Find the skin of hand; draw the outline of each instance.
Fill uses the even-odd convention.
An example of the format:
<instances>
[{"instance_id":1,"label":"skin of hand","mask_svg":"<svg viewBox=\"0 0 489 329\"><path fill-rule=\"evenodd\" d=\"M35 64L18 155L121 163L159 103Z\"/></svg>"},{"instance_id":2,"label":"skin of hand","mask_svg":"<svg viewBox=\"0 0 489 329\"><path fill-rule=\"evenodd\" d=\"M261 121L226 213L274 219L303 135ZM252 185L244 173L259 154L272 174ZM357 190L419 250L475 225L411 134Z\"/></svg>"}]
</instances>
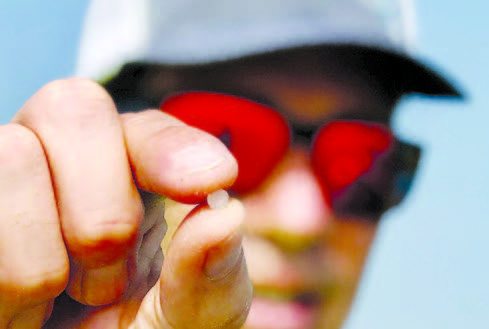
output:
<instances>
[{"instance_id":1,"label":"skin of hand","mask_svg":"<svg viewBox=\"0 0 489 329\"><path fill-rule=\"evenodd\" d=\"M245 216L243 205L233 198L224 209L212 210L203 201L208 193L231 186L237 175L236 162L225 146L218 140L159 111L150 110L132 114L119 115L112 100L99 84L83 79L69 79L52 82L43 87L23 106L10 123L0 127L0 320L0 329L71 328L239 328L246 319L252 296L252 289L243 255L241 226ZM163 214L164 203L160 194L181 202L202 203L189 213L175 231L164 257L159 243L166 229Z\"/></svg>"}]
</instances>

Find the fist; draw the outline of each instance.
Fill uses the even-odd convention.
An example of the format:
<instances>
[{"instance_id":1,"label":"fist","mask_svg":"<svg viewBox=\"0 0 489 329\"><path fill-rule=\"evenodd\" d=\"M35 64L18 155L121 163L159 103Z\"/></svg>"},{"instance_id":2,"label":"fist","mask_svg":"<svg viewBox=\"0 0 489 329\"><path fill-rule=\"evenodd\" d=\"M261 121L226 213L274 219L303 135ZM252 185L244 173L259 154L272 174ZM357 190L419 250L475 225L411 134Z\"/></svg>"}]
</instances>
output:
<instances>
[{"instance_id":1,"label":"fist","mask_svg":"<svg viewBox=\"0 0 489 329\"><path fill-rule=\"evenodd\" d=\"M94 82L82 79L72 79L52 82L41 89L22 107L10 123L0 127L0 328L152 328L238 328L245 321L252 294L252 290L242 252L240 227L245 213L239 201L233 200L223 209L211 209L203 202L209 193L231 186L236 178L237 168L235 159L218 139L200 130L190 127L173 117L158 110L120 115L106 91ZM161 242L166 231L163 196L182 202L200 203L179 222L163 258Z\"/></svg>"}]
</instances>

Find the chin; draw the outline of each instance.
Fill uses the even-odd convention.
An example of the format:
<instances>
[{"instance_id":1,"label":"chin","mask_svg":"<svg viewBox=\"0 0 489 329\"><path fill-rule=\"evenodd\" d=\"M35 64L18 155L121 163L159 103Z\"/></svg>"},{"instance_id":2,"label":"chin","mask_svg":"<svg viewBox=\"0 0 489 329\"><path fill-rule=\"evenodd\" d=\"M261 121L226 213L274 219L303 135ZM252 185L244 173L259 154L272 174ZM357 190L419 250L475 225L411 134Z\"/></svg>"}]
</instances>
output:
<instances>
[{"instance_id":1,"label":"chin","mask_svg":"<svg viewBox=\"0 0 489 329\"><path fill-rule=\"evenodd\" d=\"M304 300L294 299L274 299L258 296L253 299L253 300L248 318L244 328L249 329L301 329L318 328L320 308L316 302L310 303Z\"/></svg>"},{"instance_id":2,"label":"chin","mask_svg":"<svg viewBox=\"0 0 489 329\"><path fill-rule=\"evenodd\" d=\"M311 302L300 300L282 300L272 299L256 296L253 300L248 318L243 329L340 329L348 315L351 303L351 300L339 300L336 302Z\"/></svg>"}]
</instances>

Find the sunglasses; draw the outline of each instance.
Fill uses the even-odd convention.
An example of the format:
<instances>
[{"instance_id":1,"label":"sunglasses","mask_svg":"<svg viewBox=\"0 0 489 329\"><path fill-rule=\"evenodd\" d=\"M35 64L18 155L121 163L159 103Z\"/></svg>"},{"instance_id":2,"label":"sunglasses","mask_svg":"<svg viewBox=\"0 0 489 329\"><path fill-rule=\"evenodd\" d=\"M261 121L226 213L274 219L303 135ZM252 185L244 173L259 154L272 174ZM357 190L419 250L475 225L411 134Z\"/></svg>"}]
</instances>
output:
<instances>
[{"instance_id":1,"label":"sunglasses","mask_svg":"<svg viewBox=\"0 0 489 329\"><path fill-rule=\"evenodd\" d=\"M410 188L416 171L420 155L420 148L397 139L389 128L379 123L356 120L334 120L326 123L317 130L311 146L311 165L322 189L325 201L337 215L377 219L387 210L402 201ZM203 92L189 92L172 96L161 104L161 110L178 118L189 125L199 128L219 138L226 144L237 161L239 170L237 179L230 191L240 195L250 193L261 185L288 152L291 142L291 129L285 118L271 108L249 100L229 95Z\"/></svg>"}]
</instances>

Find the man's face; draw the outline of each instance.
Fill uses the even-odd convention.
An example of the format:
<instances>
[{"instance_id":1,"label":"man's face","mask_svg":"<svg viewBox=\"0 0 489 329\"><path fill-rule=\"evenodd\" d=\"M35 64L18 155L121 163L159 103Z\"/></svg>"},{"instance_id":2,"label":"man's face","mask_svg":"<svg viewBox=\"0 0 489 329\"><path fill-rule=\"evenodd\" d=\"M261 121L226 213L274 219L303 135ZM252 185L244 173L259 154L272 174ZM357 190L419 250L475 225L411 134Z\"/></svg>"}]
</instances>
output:
<instances>
[{"instance_id":1,"label":"man's face","mask_svg":"<svg viewBox=\"0 0 489 329\"><path fill-rule=\"evenodd\" d=\"M254 192L241 196L247 211L244 246L249 272L255 287L255 296L245 329L274 329L339 328L345 319L355 294L362 270L377 229L376 220L335 215L326 202L310 161L311 139L292 144L284 158L265 181ZM261 69L247 70L239 73L234 83L250 93L260 95L287 118L291 124L299 124L303 126L320 126L335 118L359 119L387 121L394 101L381 93L373 82L359 74L342 72L338 69L318 70L314 63L302 61L299 66L295 63L272 65Z\"/></svg>"},{"instance_id":2,"label":"man's face","mask_svg":"<svg viewBox=\"0 0 489 329\"><path fill-rule=\"evenodd\" d=\"M249 273L255 288L255 295L245 329L275 329L339 328L345 319L352 303L365 262L376 232L380 214L367 213L363 219L361 210L354 215L340 215L334 212L325 200L324 192L311 163L311 150L314 134L307 136L294 136L286 154L265 179L254 190L238 195L246 207L247 217L244 227L244 247ZM290 126L310 127L317 128L336 119L373 121L388 126L390 115L397 99L385 95L376 83L363 74L337 64L328 65L326 60L311 56L299 56L262 65L240 66L226 76L226 91L231 90L233 94L261 102L273 108L286 118ZM180 92L186 88L175 88Z\"/></svg>"}]
</instances>

